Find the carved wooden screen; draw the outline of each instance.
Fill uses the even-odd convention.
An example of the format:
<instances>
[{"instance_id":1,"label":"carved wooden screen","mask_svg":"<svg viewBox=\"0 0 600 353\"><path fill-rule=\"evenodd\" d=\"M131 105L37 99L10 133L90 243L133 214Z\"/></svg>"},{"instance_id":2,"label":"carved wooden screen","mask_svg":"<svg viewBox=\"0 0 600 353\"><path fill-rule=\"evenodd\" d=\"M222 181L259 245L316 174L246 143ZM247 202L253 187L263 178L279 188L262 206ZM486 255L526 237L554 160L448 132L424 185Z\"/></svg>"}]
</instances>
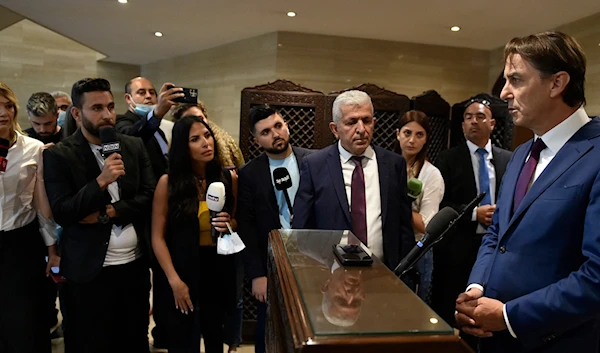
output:
<instances>
[{"instance_id":1,"label":"carved wooden screen","mask_svg":"<svg viewBox=\"0 0 600 353\"><path fill-rule=\"evenodd\" d=\"M430 142L428 152L428 157L431 163L435 163L435 161L440 152L448 148L448 132L450 124L450 104L445 100L434 90L430 90L418 96L414 97L411 102L412 109L424 112L430 119L431 131Z\"/></svg>"},{"instance_id":2,"label":"carved wooden screen","mask_svg":"<svg viewBox=\"0 0 600 353\"><path fill-rule=\"evenodd\" d=\"M278 110L284 119L289 125L291 145L312 149L325 147L322 127L325 123L325 95L321 92L315 91L298 85L290 81L284 80L278 80L272 83L244 89L242 93L240 124L240 147L246 161L250 161L262 152L252 140L248 117L249 110L254 106L266 103Z\"/></svg>"},{"instance_id":3,"label":"carved wooden screen","mask_svg":"<svg viewBox=\"0 0 600 353\"><path fill-rule=\"evenodd\" d=\"M513 120L508 111L507 103L499 98L491 96L487 94L480 94L475 97L482 97L491 103L490 107L492 112L492 116L497 121L491 135L492 144L503 149L512 150L512 145L514 130ZM451 148L465 142L465 138L462 129L463 114L466 108L465 104L469 102L472 98L456 104L452 108L451 131Z\"/></svg>"},{"instance_id":4,"label":"carved wooden screen","mask_svg":"<svg viewBox=\"0 0 600 353\"><path fill-rule=\"evenodd\" d=\"M371 98L375 112L374 116L377 119L373 135L373 144L391 150L396 137L395 133L399 119L404 113L410 109L410 101L407 96L390 91L372 84L362 84L362 85L342 91L330 93L327 97L327 110L326 112L327 122L332 121L332 108L335 98L341 93L351 90L358 90L366 92ZM331 135L330 142L334 141L333 135Z\"/></svg>"}]
</instances>

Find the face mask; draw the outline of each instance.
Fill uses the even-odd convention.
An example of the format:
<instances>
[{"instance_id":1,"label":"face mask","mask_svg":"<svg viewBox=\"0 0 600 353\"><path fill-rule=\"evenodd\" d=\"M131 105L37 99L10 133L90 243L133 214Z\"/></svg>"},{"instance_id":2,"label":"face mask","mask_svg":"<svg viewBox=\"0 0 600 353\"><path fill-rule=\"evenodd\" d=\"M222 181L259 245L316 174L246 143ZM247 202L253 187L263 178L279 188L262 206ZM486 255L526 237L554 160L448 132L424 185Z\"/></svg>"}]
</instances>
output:
<instances>
[{"instance_id":1,"label":"face mask","mask_svg":"<svg viewBox=\"0 0 600 353\"><path fill-rule=\"evenodd\" d=\"M154 109L155 105L141 104L135 104L134 111L134 113L141 116L145 116Z\"/></svg>"},{"instance_id":2,"label":"face mask","mask_svg":"<svg viewBox=\"0 0 600 353\"><path fill-rule=\"evenodd\" d=\"M64 111L60 111L58 115L58 119L57 121L58 125L62 128L64 128L66 120L66 112Z\"/></svg>"}]
</instances>

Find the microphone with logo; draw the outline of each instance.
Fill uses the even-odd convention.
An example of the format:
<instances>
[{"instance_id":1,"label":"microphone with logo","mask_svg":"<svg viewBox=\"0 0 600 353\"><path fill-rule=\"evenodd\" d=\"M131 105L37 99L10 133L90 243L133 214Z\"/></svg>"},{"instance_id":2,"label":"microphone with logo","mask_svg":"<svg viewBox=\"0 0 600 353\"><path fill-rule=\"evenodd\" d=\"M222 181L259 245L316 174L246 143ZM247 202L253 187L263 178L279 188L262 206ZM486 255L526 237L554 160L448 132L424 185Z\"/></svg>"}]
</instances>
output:
<instances>
[{"instance_id":1,"label":"microphone with logo","mask_svg":"<svg viewBox=\"0 0 600 353\"><path fill-rule=\"evenodd\" d=\"M225 204L225 200L226 192L224 184L221 182L214 182L209 185L206 194L206 200L208 208L210 211L210 216L211 220L216 217L218 213L222 212ZM211 226L211 236L214 243L218 243L217 242L220 232L216 230L214 226Z\"/></svg>"},{"instance_id":2,"label":"microphone with logo","mask_svg":"<svg viewBox=\"0 0 600 353\"><path fill-rule=\"evenodd\" d=\"M99 135L101 143L101 153L104 159L108 158L111 154L116 153L120 153L121 151L120 144L117 138L116 130L111 127L107 127L99 129Z\"/></svg>"},{"instance_id":3,"label":"microphone with logo","mask_svg":"<svg viewBox=\"0 0 600 353\"><path fill-rule=\"evenodd\" d=\"M5 172L7 167L8 160L6 159L8 152L9 148L9 144L10 144L8 140L0 138L0 172Z\"/></svg>"},{"instance_id":4,"label":"microphone with logo","mask_svg":"<svg viewBox=\"0 0 600 353\"><path fill-rule=\"evenodd\" d=\"M273 176L275 187L278 190L283 191L284 196L291 216L293 214L292 206L288 192L288 189L292 187L292 182L291 177L288 170L284 167L278 167L273 172Z\"/></svg>"},{"instance_id":5,"label":"microphone with logo","mask_svg":"<svg viewBox=\"0 0 600 353\"><path fill-rule=\"evenodd\" d=\"M423 182L416 178L412 178L408 180L407 188L408 190L408 196L413 199L417 199L421 194L423 189Z\"/></svg>"}]
</instances>

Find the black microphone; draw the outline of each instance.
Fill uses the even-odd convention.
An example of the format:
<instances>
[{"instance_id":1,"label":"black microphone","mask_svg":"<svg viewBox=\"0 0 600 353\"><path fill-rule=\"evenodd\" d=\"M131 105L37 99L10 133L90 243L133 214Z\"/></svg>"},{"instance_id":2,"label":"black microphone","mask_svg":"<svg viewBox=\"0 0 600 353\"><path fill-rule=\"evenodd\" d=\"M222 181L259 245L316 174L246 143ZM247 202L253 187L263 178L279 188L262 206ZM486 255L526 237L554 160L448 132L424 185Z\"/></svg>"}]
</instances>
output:
<instances>
[{"instance_id":1,"label":"black microphone","mask_svg":"<svg viewBox=\"0 0 600 353\"><path fill-rule=\"evenodd\" d=\"M461 210L458 217L457 221L464 221L465 219L464 218L468 216L469 217L467 220L470 221L473 210L482 201L486 194L486 192L482 192L474 199Z\"/></svg>"},{"instance_id":2,"label":"black microphone","mask_svg":"<svg viewBox=\"0 0 600 353\"><path fill-rule=\"evenodd\" d=\"M279 190L283 191L287 205L291 215L293 215L292 205L289 196L287 189L292 188L292 182L291 177L288 170L284 167L278 167L273 172L273 176L275 187L278 191Z\"/></svg>"},{"instance_id":3,"label":"black microphone","mask_svg":"<svg viewBox=\"0 0 600 353\"><path fill-rule=\"evenodd\" d=\"M0 138L0 172L4 172L6 171L7 163L8 162L6 158L8 153L10 143L8 140Z\"/></svg>"},{"instance_id":4,"label":"black microphone","mask_svg":"<svg viewBox=\"0 0 600 353\"><path fill-rule=\"evenodd\" d=\"M101 142L102 146L101 152L104 159L108 158L111 154L116 153L121 153L120 143L117 138L116 130L112 127L104 127L99 130L99 135Z\"/></svg>"},{"instance_id":5,"label":"black microphone","mask_svg":"<svg viewBox=\"0 0 600 353\"><path fill-rule=\"evenodd\" d=\"M432 246L436 243L451 229L458 218L460 218L459 214L451 207L445 207L436 214L431 220L426 228L426 233L410 252L407 256L402 259L398 266L394 269L394 273L400 276L409 271L428 250Z\"/></svg>"}]
</instances>

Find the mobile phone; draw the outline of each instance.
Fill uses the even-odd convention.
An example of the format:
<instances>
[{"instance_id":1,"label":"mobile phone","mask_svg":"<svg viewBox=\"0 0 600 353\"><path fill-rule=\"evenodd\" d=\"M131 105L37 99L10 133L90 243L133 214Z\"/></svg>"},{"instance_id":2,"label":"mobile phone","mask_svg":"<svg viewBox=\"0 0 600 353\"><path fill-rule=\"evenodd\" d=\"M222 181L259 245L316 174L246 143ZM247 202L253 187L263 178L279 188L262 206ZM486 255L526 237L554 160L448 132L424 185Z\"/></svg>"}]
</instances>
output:
<instances>
[{"instance_id":1,"label":"mobile phone","mask_svg":"<svg viewBox=\"0 0 600 353\"><path fill-rule=\"evenodd\" d=\"M359 245L353 244L339 245L341 244L334 244L333 249L334 253L339 260L343 266L368 266L372 264L373 260L371 256Z\"/></svg>"},{"instance_id":2,"label":"mobile phone","mask_svg":"<svg viewBox=\"0 0 600 353\"><path fill-rule=\"evenodd\" d=\"M174 102L188 104L197 104L198 102L198 89L194 88L183 88L182 86L182 92L185 96L173 99ZM170 89L174 87L170 85L166 88Z\"/></svg>"},{"instance_id":3,"label":"mobile phone","mask_svg":"<svg viewBox=\"0 0 600 353\"><path fill-rule=\"evenodd\" d=\"M60 268L58 267L51 267L51 269L50 276L55 283L63 283L67 282L66 278L61 275L60 272ZM46 258L46 262L48 262L48 258L46 255L45 260Z\"/></svg>"}]
</instances>

